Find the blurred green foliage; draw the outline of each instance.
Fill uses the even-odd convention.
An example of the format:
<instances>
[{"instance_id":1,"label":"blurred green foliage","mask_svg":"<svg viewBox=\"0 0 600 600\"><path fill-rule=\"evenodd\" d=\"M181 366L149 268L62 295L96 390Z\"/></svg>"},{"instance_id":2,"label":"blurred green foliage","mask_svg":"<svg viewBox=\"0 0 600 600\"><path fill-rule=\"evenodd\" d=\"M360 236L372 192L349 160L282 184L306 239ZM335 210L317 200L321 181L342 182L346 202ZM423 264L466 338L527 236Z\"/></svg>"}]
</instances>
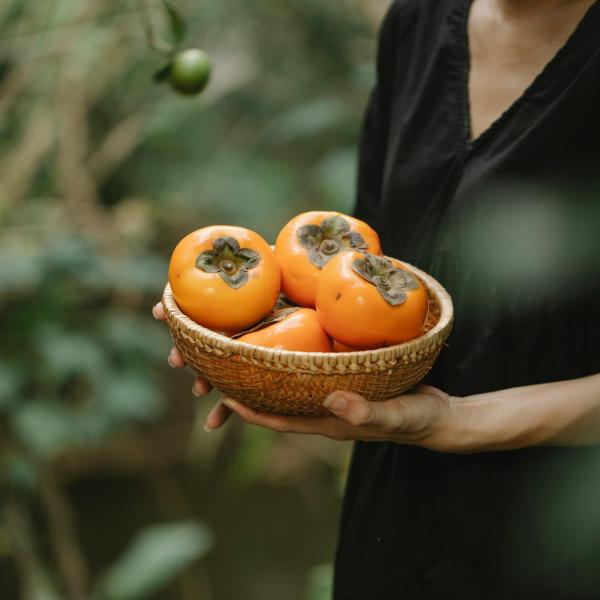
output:
<instances>
[{"instance_id":1,"label":"blurred green foliage","mask_svg":"<svg viewBox=\"0 0 600 600\"><path fill-rule=\"evenodd\" d=\"M103 577L95 594L99 599L118 600L133 600L146 597L150 593L163 586L165 582L199 557L206 553L212 544L211 536L204 528L193 522L147 526L136 538L117 561Z\"/></svg>"},{"instance_id":2,"label":"blurred green foliage","mask_svg":"<svg viewBox=\"0 0 600 600\"><path fill-rule=\"evenodd\" d=\"M309 575L309 582L306 600L330 600L332 596L332 588L331 584L333 575L331 564L321 564L323 565L318 565L312 569Z\"/></svg>"},{"instance_id":3,"label":"blurred green foliage","mask_svg":"<svg viewBox=\"0 0 600 600\"><path fill-rule=\"evenodd\" d=\"M171 248L192 229L216 223L238 224L254 229L272 241L286 220L304 209L352 209L356 142L364 103L372 80L374 27L384 3L348 0L333 4L312 0L206 0L201 3L185 0L174 3L187 22L186 46L204 48L214 60L214 75L203 95L186 99L151 81L163 58L146 44L144 22L150 18L156 31L168 37L169 18L158 1L108 0L104 2L8 0L0 6L0 374L1 479L6 500L4 522L22 585L38 598L72 597L79 583L89 592L93 586L88 572L69 582L70 573L61 562L60 538L54 559L34 527L21 527L32 538L21 540L13 525L45 510L50 539L56 521L73 512L67 486L61 484L66 465L77 465L81 457L108 456L111 445L157 428L167 424L173 413L173 384L163 367L170 344L167 330L150 317L150 307L160 298ZM187 521L146 528L94 588L114 598L190 596L151 596L209 549L210 531L197 523ZM241 483L258 477L273 444L270 434L253 431L228 442L234 449L227 472ZM63 535L78 550L75 516ZM344 463L338 450L324 463ZM50 480L59 496L44 492ZM227 451L216 447L213 453L227 457ZM69 477L77 478L77 467L70 467Z\"/></svg>"}]
</instances>

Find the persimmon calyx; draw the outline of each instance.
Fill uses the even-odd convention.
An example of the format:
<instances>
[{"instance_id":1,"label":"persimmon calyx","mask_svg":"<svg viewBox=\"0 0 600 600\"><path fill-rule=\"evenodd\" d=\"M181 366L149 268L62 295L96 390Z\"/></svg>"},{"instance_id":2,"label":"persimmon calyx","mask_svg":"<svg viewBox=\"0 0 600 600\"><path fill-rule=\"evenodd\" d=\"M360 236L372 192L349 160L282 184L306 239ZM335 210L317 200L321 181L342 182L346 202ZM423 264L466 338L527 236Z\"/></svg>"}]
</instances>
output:
<instances>
[{"instance_id":1,"label":"persimmon calyx","mask_svg":"<svg viewBox=\"0 0 600 600\"><path fill-rule=\"evenodd\" d=\"M311 263L320 269L324 267L331 258L344 250L365 250L369 247L361 234L352 230L348 221L341 216L335 215L323 220L320 225L312 224L303 225L297 231L297 239L301 246L307 250L308 257Z\"/></svg>"},{"instance_id":2,"label":"persimmon calyx","mask_svg":"<svg viewBox=\"0 0 600 600\"><path fill-rule=\"evenodd\" d=\"M276 312L281 310L289 308L300 308L287 298L285 296L283 293L280 293L274 306L271 312Z\"/></svg>"},{"instance_id":3,"label":"persimmon calyx","mask_svg":"<svg viewBox=\"0 0 600 600\"><path fill-rule=\"evenodd\" d=\"M196 258L196 267L207 273L218 273L223 280L233 289L237 289L243 286L248 280L248 270L257 266L261 257L258 251L248 248L241 248L237 240L231 237L226 236L213 239L212 249L203 252Z\"/></svg>"},{"instance_id":4,"label":"persimmon calyx","mask_svg":"<svg viewBox=\"0 0 600 600\"><path fill-rule=\"evenodd\" d=\"M231 339L236 339L250 333L256 332L274 324L280 322L301 308L299 307L289 306L275 310L253 326L231 335Z\"/></svg>"},{"instance_id":5,"label":"persimmon calyx","mask_svg":"<svg viewBox=\"0 0 600 600\"><path fill-rule=\"evenodd\" d=\"M370 254L365 253L364 257L356 258L352 264L352 270L360 276L375 286L380 294L389 305L397 306L405 302L407 297L406 292L411 290L418 289L419 285L415 277L408 271L394 266L388 259Z\"/></svg>"}]
</instances>

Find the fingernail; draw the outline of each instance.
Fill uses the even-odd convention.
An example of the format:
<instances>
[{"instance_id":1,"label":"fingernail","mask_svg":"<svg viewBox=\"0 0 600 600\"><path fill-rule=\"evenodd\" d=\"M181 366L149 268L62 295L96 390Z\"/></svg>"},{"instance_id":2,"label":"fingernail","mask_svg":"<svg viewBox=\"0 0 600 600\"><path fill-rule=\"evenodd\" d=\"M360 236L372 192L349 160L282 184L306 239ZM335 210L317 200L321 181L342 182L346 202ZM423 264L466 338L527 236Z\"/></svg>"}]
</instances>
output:
<instances>
[{"instance_id":1,"label":"fingernail","mask_svg":"<svg viewBox=\"0 0 600 600\"><path fill-rule=\"evenodd\" d=\"M160 303L158 303L152 307L152 313L155 319L158 319L158 315L157 313L158 307Z\"/></svg>"},{"instance_id":2,"label":"fingernail","mask_svg":"<svg viewBox=\"0 0 600 600\"><path fill-rule=\"evenodd\" d=\"M205 424L204 427L203 426L205 432L209 433L215 430L207 425L209 424Z\"/></svg>"},{"instance_id":3,"label":"fingernail","mask_svg":"<svg viewBox=\"0 0 600 600\"><path fill-rule=\"evenodd\" d=\"M174 355L178 354L178 350L174 347L170 350L167 360L170 366L176 368L178 367L174 359Z\"/></svg>"},{"instance_id":4,"label":"fingernail","mask_svg":"<svg viewBox=\"0 0 600 600\"><path fill-rule=\"evenodd\" d=\"M344 395L337 392L334 392L327 397L323 402L323 406L333 412L341 412L346 408L347 404L347 399Z\"/></svg>"},{"instance_id":5,"label":"fingernail","mask_svg":"<svg viewBox=\"0 0 600 600\"><path fill-rule=\"evenodd\" d=\"M198 397L205 395L207 393L205 385L197 381L193 384L192 389L193 396L194 395Z\"/></svg>"},{"instance_id":6,"label":"fingernail","mask_svg":"<svg viewBox=\"0 0 600 600\"><path fill-rule=\"evenodd\" d=\"M225 397L221 399L221 401L222 403L229 408L234 408L236 402L232 399L227 397Z\"/></svg>"}]
</instances>

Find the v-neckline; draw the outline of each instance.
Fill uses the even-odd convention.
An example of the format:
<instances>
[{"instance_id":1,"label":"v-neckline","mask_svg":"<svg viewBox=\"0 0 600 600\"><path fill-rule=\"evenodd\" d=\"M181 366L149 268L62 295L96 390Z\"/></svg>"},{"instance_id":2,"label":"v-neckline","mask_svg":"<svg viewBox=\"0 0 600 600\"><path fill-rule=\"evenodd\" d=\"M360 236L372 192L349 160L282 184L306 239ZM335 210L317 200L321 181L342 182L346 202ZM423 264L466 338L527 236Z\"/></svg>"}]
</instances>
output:
<instances>
[{"instance_id":1,"label":"v-neckline","mask_svg":"<svg viewBox=\"0 0 600 600\"><path fill-rule=\"evenodd\" d=\"M488 138L503 125L538 88L543 82L551 71L560 63L562 56L568 52L584 26L591 12L595 7L600 6L600 0L596 0L586 10L574 29L563 44L555 53L517 98L484 129L477 137L472 138L471 121L470 79L471 65L470 55L469 20L470 11L473 0L460 0L462 5L462 15L460 28L463 69L462 89L461 93L463 120L463 143L466 153L480 145L481 142Z\"/></svg>"}]
</instances>

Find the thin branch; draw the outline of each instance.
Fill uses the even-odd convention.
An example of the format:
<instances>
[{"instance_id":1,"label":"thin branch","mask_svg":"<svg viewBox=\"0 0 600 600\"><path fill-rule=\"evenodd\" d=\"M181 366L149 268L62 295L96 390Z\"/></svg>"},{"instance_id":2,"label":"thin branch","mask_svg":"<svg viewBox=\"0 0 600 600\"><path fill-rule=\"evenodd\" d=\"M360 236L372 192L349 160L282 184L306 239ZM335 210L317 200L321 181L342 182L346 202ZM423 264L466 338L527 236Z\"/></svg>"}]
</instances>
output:
<instances>
[{"instance_id":1,"label":"thin branch","mask_svg":"<svg viewBox=\"0 0 600 600\"><path fill-rule=\"evenodd\" d=\"M178 480L169 469L163 456L149 438L143 431L138 431L136 436L139 445L150 458L149 463L149 468L146 474L148 482L153 491L163 517L174 519L189 518L193 513L186 496ZM182 600L210 600L212 596L211 586L206 574L197 567L180 574L179 581Z\"/></svg>"},{"instance_id":2,"label":"thin branch","mask_svg":"<svg viewBox=\"0 0 600 600\"><path fill-rule=\"evenodd\" d=\"M10 493L7 497L4 508L4 522L11 544L20 581L23 600L34 600L36 595L37 580L42 570L33 539L31 523L27 512L17 500L14 495Z\"/></svg>"},{"instance_id":3,"label":"thin branch","mask_svg":"<svg viewBox=\"0 0 600 600\"><path fill-rule=\"evenodd\" d=\"M92 24L96 26L101 26L107 23L130 18L139 12L140 8L124 9L117 13L101 15L97 15L87 16L82 14L74 19L43 28L39 29L21 32L0 39L0 47L4 46L13 41L26 39L27 44L34 42L36 37L44 36L50 33L59 32L62 34L67 30L73 28L78 28L83 25Z\"/></svg>"},{"instance_id":4,"label":"thin branch","mask_svg":"<svg viewBox=\"0 0 600 600\"><path fill-rule=\"evenodd\" d=\"M41 479L41 497L48 517L51 539L58 566L63 580L68 600L89 600L89 584L88 569L78 543L75 525L70 504L68 498L55 479L51 471L47 470Z\"/></svg>"},{"instance_id":5,"label":"thin branch","mask_svg":"<svg viewBox=\"0 0 600 600\"><path fill-rule=\"evenodd\" d=\"M5 158L0 164L0 195L3 199L0 211L0 221L3 214L8 214L27 192L33 176L54 143L54 127L50 112L44 108L38 107L30 119L26 130L19 145L11 152L7 154Z\"/></svg>"},{"instance_id":6,"label":"thin branch","mask_svg":"<svg viewBox=\"0 0 600 600\"><path fill-rule=\"evenodd\" d=\"M128 158L135 149L139 142L139 134L144 122L145 115L138 113L126 117L114 126L104 138L99 146L89 159L89 169L94 178L98 181L105 180L114 170L117 167Z\"/></svg>"},{"instance_id":7,"label":"thin branch","mask_svg":"<svg viewBox=\"0 0 600 600\"><path fill-rule=\"evenodd\" d=\"M115 233L108 215L101 205L96 185L86 164L89 144L87 110L81 77L74 67L65 66L60 76L56 107L62 131L58 137L57 166L65 202L75 222L84 236L102 255L113 256L122 252L124 248L121 238Z\"/></svg>"},{"instance_id":8,"label":"thin branch","mask_svg":"<svg viewBox=\"0 0 600 600\"><path fill-rule=\"evenodd\" d=\"M148 46L160 52L170 52L175 48L170 44L158 36L155 31L152 19L152 6L150 0L138 0L142 22L144 29Z\"/></svg>"},{"instance_id":9,"label":"thin branch","mask_svg":"<svg viewBox=\"0 0 600 600\"><path fill-rule=\"evenodd\" d=\"M22 67L13 65L11 69L0 87L0 117L6 118L7 112L21 92L25 86L29 74L29 70Z\"/></svg>"}]
</instances>

